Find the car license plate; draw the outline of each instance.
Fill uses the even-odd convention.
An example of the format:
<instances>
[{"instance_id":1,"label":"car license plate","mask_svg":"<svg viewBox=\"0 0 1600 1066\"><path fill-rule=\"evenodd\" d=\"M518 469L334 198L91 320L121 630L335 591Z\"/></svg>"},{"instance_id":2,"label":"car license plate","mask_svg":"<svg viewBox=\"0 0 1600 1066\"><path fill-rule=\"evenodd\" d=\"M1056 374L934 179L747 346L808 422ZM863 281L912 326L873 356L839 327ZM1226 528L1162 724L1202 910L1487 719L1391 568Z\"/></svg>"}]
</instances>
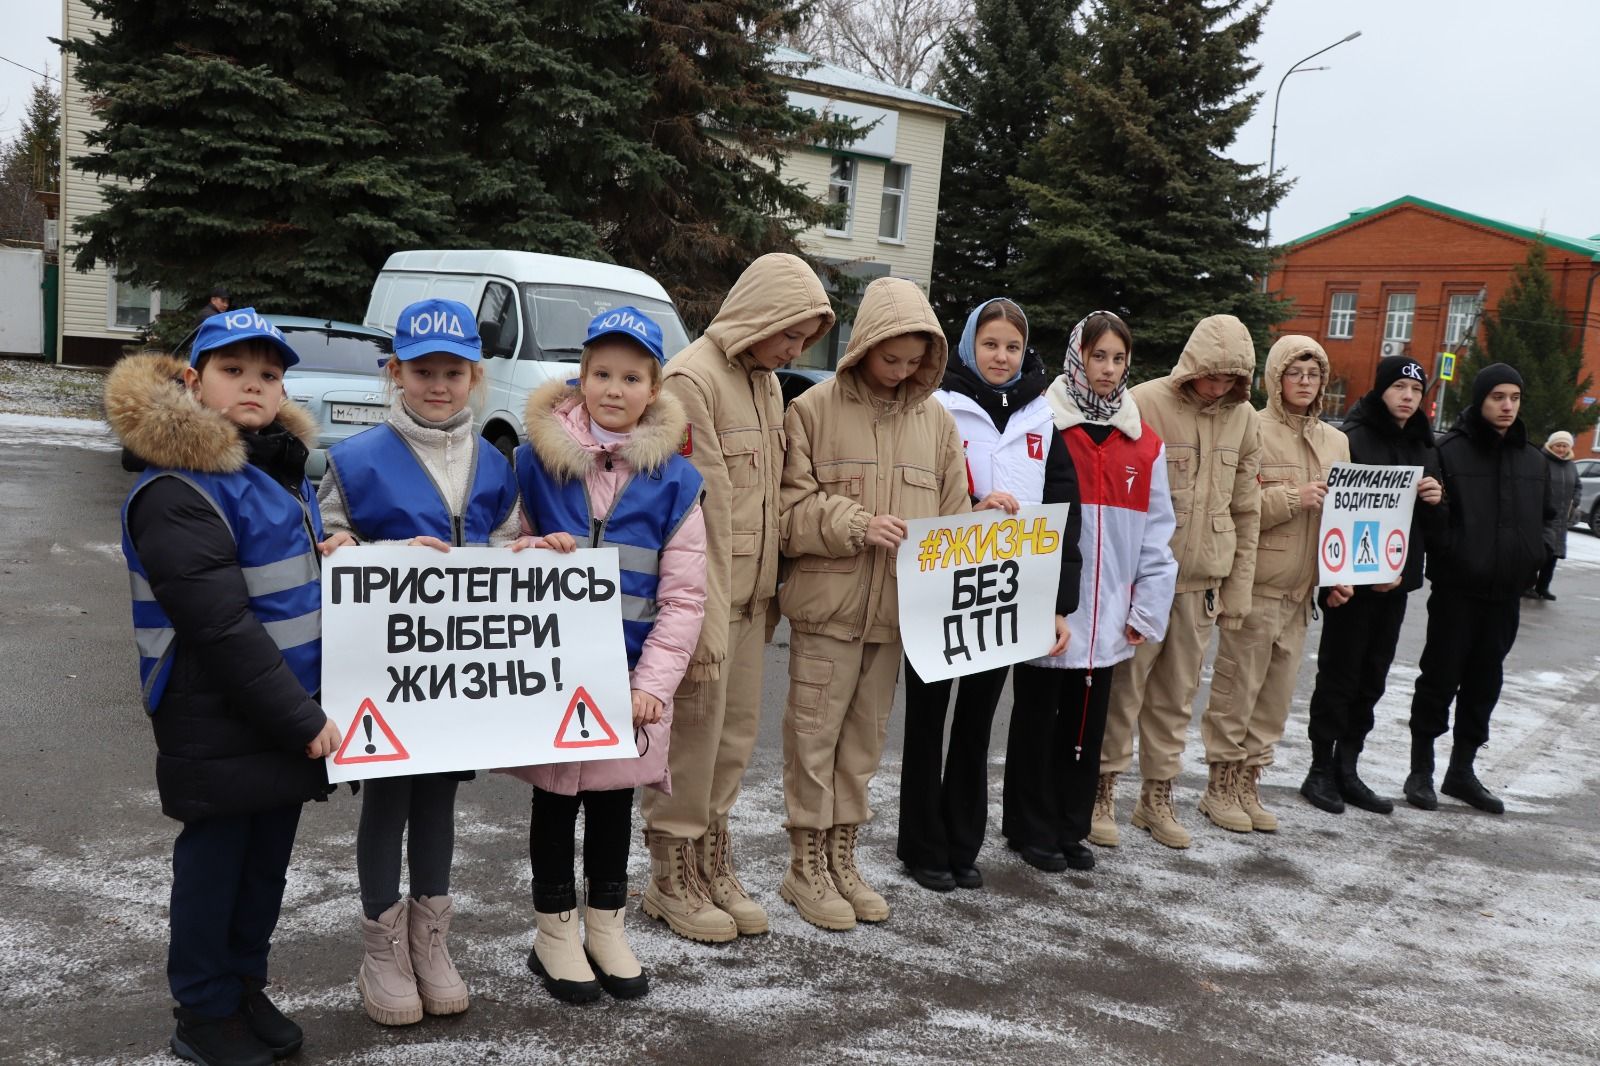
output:
<instances>
[{"instance_id":1,"label":"car license plate","mask_svg":"<svg viewBox=\"0 0 1600 1066\"><path fill-rule=\"evenodd\" d=\"M381 423L384 418L384 408L377 406L335 403L331 405L331 420L338 423L371 425Z\"/></svg>"}]
</instances>

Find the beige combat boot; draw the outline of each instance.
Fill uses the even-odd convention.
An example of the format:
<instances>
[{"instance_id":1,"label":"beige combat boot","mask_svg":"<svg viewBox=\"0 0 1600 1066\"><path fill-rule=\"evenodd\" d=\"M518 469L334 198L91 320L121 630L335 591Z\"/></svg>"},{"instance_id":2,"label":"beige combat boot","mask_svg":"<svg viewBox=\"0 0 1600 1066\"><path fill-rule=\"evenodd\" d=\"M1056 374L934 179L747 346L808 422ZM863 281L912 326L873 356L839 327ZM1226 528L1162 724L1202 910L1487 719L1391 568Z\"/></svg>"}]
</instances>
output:
<instances>
[{"instance_id":1,"label":"beige combat boot","mask_svg":"<svg viewBox=\"0 0 1600 1066\"><path fill-rule=\"evenodd\" d=\"M856 913L851 904L841 896L828 870L826 851L826 830L806 828L790 828L791 860L779 890L780 898L794 906L803 919L818 927L831 930L848 930L856 925Z\"/></svg>"},{"instance_id":2,"label":"beige combat boot","mask_svg":"<svg viewBox=\"0 0 1600 1066\"><path fill-rule=\"evenodd\" d=\"M886 921L891 914L886 900L864 881L856 864L855 853L859 825L836 825L826 832L826 845L829 871L841 896L849 902L857 921L871 923Z\"/></svg>"},{"instance_id":3,"label":"beige combat boot","mask_svg":"<svg viewBox=\"0 0 1600 1066\"><path fill-rule=\"evenodd\" d=\"M1102 847L1115 847L1119 845L1120 835L1116 822L1114 796L1117 773L1103 773L1099 777L1091 824L1087 839L1092 844Z\"/></svg>"},{"instance_id":4,"label":"beige combat boot","mask_svg":"<svg viewBox=\"0 0 1600 1066\"><path fill-rule=\"evenodd\" d=\"M645 837L651 860L651 876L641 901L642 913L665 922L678 935L701 942L718 943L734 940L739 935L734 918L717 907L710 899L699 872L694 841L687 838L671 837L646 829Z\"/></svg>"},{"instance_id":5,"label":"beige combat boot","mask_svg":"<svg viewBox=\"0 0 1600 1066\"><path fill-rule=\"evenodd\" d=\"M422 1019L424 1011L412 965L409 943L408 903L402 899L391 906L376 919L362 918L364 952L357 979L365 1010L369 1017L380 1024L392 1026L414 1024Z\"/></svg>"},{"instance_id":6,"label":"beige combat boot","mask_svg":"<svg viewBox=\"0 0 1600 1066\"><path fill-rule=\"evenodd\" d=\"M1239 798L1239 783L1243 763L1218 762L1209 764L1209 780L1207 789L1199 803L1199 810L1216 825L1231 832L1246 833L1253 831L1252 820L1241 805Z\"/></svg>"},{"instance_id":7,"label":"beige combat boot","mask_svg":"<svg viewBox=\"0 0 1600 1066\"><path fill-rule=\"evenodd\" d=\"M725 818L710 826L706 835L696 842L700 871L712 903L733 918L738 934L744 936L765 934L770 930L766 911L752 899L735 872L731 855L731 840Z\"/></svg>"},{"instance_id":8,"label":"beige combat boot","mask_svg":"<svg viewBox=\"0 0 1600 1066\"><path fill-rule=\"evenodd\" d=\"M1187 830L1178 822L1172 800L1172 780L1144 779L1140 795L1132 814L1132 823L1134 827L1147 830L1156 841L1170 848L1183 849L1190 847L1191 837Z\"/></svg>"},{"instance_id":9,"label":"beige combat boot","mask_svg":"<svg viewBox=\"0 0 1600 1066\"><path fill-rule=\"evenodd\" d=\"M547 991L555 998L570 1003L585 1003L600 998L601 986L589 964L580 939L578 916L574 909L558 912L536 912L536 932L534 944L527 961L528 969L541 978Z\"/></svg>"},{"instance_id":10,"label":"beige combat boot","mask_svg":"<svg viewBox=\"0 0 1600 1066\"><path fill-rule=\"evenodd\" d=\"M1259 781L1263 767L1256 765L1246 767L1238 774L1238 800L1250 821L1254 831L1265 832L1275 832L1278 828L1278 818L1262 805L1259 793Z\"/></svg>"},{"instance_id":11,"label":"beige combat boot","mask_svg":"<svg viewBox=\"0 0 1600 1066\"><path fill-rule=\"evenodd\" d=\"M469 1005L469 991L454 965L448 949L447 938L453 913L451 899L448 895L411 899L408 921L410 955L417 988L426 1014L447 1015L466 1011Z\"/></svg>"},{"instance_id":12,"label":"beige combat boot","mask_svg":"<svg viewBox=\"0 0 1600 1066\"><path fill-rule=\"evenodd\" d=\"M632 951L624 932L624 921L627 887L624 882L591 882L588 887L584 924L585 953L599 983L613 998L630 999L644 995L648 990L648 977Z\"/></svg>"}]
</instances>

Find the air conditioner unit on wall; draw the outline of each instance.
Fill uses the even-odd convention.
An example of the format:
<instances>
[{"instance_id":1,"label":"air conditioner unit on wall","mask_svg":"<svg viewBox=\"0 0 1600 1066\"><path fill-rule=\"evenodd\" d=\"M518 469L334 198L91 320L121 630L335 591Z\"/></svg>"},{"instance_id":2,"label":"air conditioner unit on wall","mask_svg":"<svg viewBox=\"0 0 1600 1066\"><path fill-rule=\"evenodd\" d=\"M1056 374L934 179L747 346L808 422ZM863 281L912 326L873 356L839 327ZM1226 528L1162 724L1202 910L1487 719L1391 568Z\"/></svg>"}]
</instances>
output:
<instances>
[{"instance_id":1,"label":"air conditioner unit on wall","mask_svg":"<svg viewBox=\"0 0 1600 1066\"><path fill-rule=\"evenodd\" d=\"M1386 340L1382 342L1380 351L1382 357L1399 356L1405 354L1406 342L1398 340Z\"/></svg>"}]
</instances>

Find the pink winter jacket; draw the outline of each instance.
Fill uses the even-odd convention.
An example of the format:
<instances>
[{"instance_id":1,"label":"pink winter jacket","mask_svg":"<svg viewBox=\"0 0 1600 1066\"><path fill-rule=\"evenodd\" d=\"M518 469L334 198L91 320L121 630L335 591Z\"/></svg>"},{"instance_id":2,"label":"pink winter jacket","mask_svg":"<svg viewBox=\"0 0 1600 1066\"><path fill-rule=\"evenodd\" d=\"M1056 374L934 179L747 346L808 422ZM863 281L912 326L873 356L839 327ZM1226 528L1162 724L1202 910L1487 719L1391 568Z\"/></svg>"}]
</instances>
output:
<instances>
[{"instance_id":1,"label":"pink winter jacket","mask_svg":"<svg viewBox=\"0 0 1600 1066\"><path fill-rule=\"evenodd\" d=\"M630 678L630 685L660 699L664 709L659 721L634 731L639 757L509 768L505 771L549 792L575 796L578 792L651 787L670 794L671 784L667 758L675 692L686 671L700 635L706 594L706 538L704 518L697 504L666 545L661 555L657 596L658 615ZM529 443L536 457L552 472L584 477L592 512L605 514L636 468L645 473L667 464L679 451L687 422L679 403L663 390L628 439L610 452L611 469L606 469L607 450L595 441L578 389L553 380L530 395L525 416ZM546 531L532 529L523 511L523 532L538 535ZM631 724L631 706L618 709L625 722Z\"/></svg>"}]
</instances>

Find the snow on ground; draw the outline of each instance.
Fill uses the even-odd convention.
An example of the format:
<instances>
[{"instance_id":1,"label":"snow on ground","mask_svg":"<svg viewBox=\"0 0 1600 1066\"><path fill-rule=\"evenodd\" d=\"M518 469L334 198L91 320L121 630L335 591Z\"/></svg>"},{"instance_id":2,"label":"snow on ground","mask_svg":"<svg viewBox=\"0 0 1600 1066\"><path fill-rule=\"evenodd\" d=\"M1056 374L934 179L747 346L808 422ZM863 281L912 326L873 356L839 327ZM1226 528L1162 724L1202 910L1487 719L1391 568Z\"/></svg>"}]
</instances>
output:
<instances>
[{"instance_id":1,"label":"snow on ground","mask_svg":"<svg viewBox=\"0 0 1600 1066\"><path fill-rule=\"evenodd\" d=\"M30 447L75 447L98 451L120 451L121 445L105 422L97 419L9 413L0 413L0 445L20 445Z\"/></svg>"},{"instance_id":2,"label":"snow on ground","mask_svg":"<svg viewBox=\"0 0 1600 1066\"><path fill-rule=\"evenodd\" d=\"M102 412L103 371L91 368L64 367L38 360L0 357L0 412L80 418L99 418Z\"/></svg>"}]
</instances>

